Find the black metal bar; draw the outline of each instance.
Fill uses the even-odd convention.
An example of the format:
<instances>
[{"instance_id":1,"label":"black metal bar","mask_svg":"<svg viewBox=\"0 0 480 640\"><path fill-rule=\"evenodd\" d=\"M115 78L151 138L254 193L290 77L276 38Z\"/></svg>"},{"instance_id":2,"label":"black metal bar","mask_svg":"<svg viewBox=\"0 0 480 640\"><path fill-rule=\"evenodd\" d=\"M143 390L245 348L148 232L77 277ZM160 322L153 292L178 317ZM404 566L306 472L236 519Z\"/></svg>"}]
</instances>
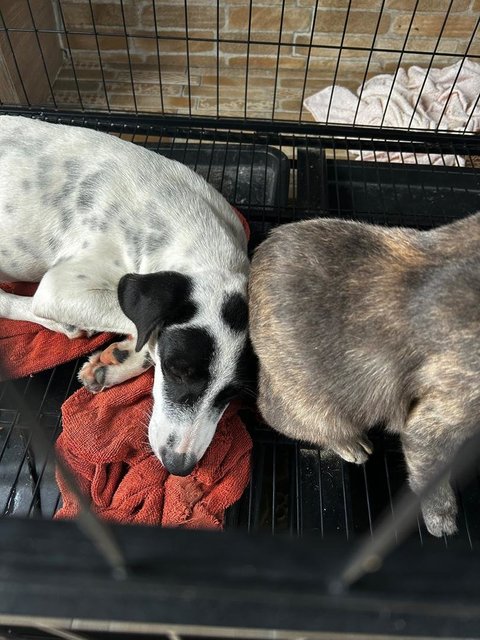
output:
<instances>
[{"instance_id":1,"label":"black metal bar","mask_svg":"<svg viewBox=\"0 0 480 640\"><path fill-rule=\"evenodd\" d=\"M313 46L313 40L315 31L315 27L318 9L319 0L315 0L315 4L313 13L311 29L310 34L309 45L305 67L304 77L302 91L300 101L300 108L299 113L298 122L301 123L303 115L304 106L303 104L305 97L307 81L311 56Z\"/></svg>"},{"instance_id":2,"label":"black metal bar","mask_svg":"<svg viewBox=\"0 0 480 640\"><path fill-rule=\"evenodd\" d=\"M12 32L13 30L7 27L1 9L0 10L0 20L3 26L3 27L0 31L5 33L10 51L13 59L18 80L19 80L24 96L28 106L32 104L31 103L24 84L21 72L20 71L15 53L14 47L13 47L9 32ZM29 33L32 30L28 30Z\"/></svg>"},{"instance_id":3,"label":"black metal bar","mask_svg":"<svg viewBox=\"0 0 480 640\"><path fill-rule=\"evenodd\" d=\"M349 0L347 8L346 7L345 21L343 26L341 39L339 47L339 51L336 62L332 84L332 89L327 109L326 118L325 117L327 124L329 121L329 117L332 103L337 80L338 72L340 65L342 52L345 48L344 46L346 31L351 9L351 4L352 0Z\"/></svg>"},{"instance_id":4,"label":"black metal bar","mask_svg":"<svg viewBox=\"0 0 480 640\"><path fill-rule=\"evenodd\" d=\"M244 106L244 117L247 118L248 108L248 91L249 69L250 56L251 36L252 14L253 4L253 0L249 0L248 30L247 41L246 59L245 80Z\"/></svg>"},{"instance_id":5,"label":"black metal bar","mask_svg":"<svg viewBox=\"0 0 480 640\"><path fill-rule=\"evenodd\" d=\"M140 133L153 132L161 126L168 132L168 127L179 132L183 129L191 131L202 128L204 136L215 135L220 142L222 131L229 131L228 136L233 142L237 133L245 141L255 138L262 144L264 139L260 134L268 134L272 144L277 144L277 135L283 134L284 146L291 144L293 137L298 135L311 136L309 143L312 147L316 144L321 145L327 140L335 139L336 148L354 148L355 140L375 139L375 145L379 151L388 148L388 140L393 140L398 143L407 143L404 149L411 149L414 143L418 152L443 149L450 145L461 145L472 153L480 153L480 134L465 135L460 133L439 133L434 137L430 131L393 129L384 127L380 133L378 129L360 126L326 125L319 123L303 123L288 121L277 121L223 117L218 119L213 117L174 115L162 115L91 111L38 109L13 106L2 106L1 113L36 117L55 122L65 121L72 125L93 126L111 131L121 128L126 132L134 129Z\"/></svg>"},{"instance_id":6,"label":"black metal bar","mask_svg":"<svg viewBox=\"0 0 480 640\"><path fill-rule=\"evenodd\" d=\"M156 4L155 0L152 0L152 6L154 26L155 36L156 41L157 59L158 70L159 84L159 89L161 108L162 115L165 111L164 105L163 90L162 73L160 51L160 38L159 38L157 22Z\"/></svg>"},{"instance_id":7,"label":"black metal bar","mask_svg":"<svg viewBox=\"0 0 480 640\"><path fill-rule=\"evenodd\" d=\"M398 61L397 66L394 73L392 82L385 106L381 121L379 127L383 128L385 117L389 107L390 101L394 88L399 71L401 67L401 62L405 53L406 48L407 44L420 0L416 0L413 10L405 36Z\"/></svg>"},{"instance_id":8,"label":"black metal bar","mask_svg":"<svg viewBox=\"0 0 480 640\"><path fill-rule=\"evenodd\" d=\"M369 67L374 51L374 44L376 40L382 17L385 4L385 0L382 1L373 36L371 48L369 50L364 76L360 88L360 92L354 116L353 123L355 125L358 113L358 112L362 99L363 91L365 83L367 79Z\"/></svg>"},{"instance_id":9,"label":"black metal bar","mask_svg":"<svg viewBox=\"0 0 480 640\"><path fill-rule=\"evenodd\" d=\"M216 0L216 36L215 40L216 48L215 50L216 54L216 117L218 118L220 115L220 0Z\"/></svg>"},{"instance_id":10,"label":"black metal bar","mask_svg":"<svg viewBox=\"0 0 480 640\"><path fill-rule=\"evenodd\" d=\"M404 49L394 47L390 48L373 46L371 47L351 45L344 45L343 49L347 51L352 51L368 53L372 51L375 53L396 53L401 54ZM323 44L317 45L312 42L311 44L296 43L295 46L301 48L339 50L339 45L333 44ZM250 40L250 45L271 46L278 46L278 38L272 39L256 39L254 33ZM64 35L63 30L56 28L37 28L38 34L53 34ZM228 37L219 38L219 42L229 44L246 44L247 40ZM167 35L158 35L159 40L170 40L185 41L184 35L176 35L172 33ZM432 54L432 50L414 49L408 49L408 53L412 55L423 56ZM189 36L189 42L216 42L212 38L199 36ZM98 36L114 37L118 35L118 31L100 30L98 28L96 32ZM23 27L8 27L8 30L13 33L32 33L32 29ZM445 51L437 51L436 54L452 58L458 58L460 53ZM69 35L85 35L86 31L82 30L68 29ZM147 39L155 39L157 35L145 33L141 37ZM474 53L470 53L468 57L475 60L480 58L480 54ZM281 46L289 46L290 43L281 43ZM0 25L0 33L6 30Z\"/></svg>"},{"instance_id":11,"label":"black metal bar","mask_svg":"<svg viewBox=\"0 0 480 640\"><path fill-rule=\"evenodd\" d=\"M424 79L420 88L417 99L414 106L411 117L407 126L408 129L410 129L418 106L422 97L422 93L424 88L427 81L428 75L433 65L434 60L449 16L451 11L454 0L450 0L438 37L433 51L428 53L431 57L429 63L426 70Z\"/></svg>"},{"instance_id":12,"label":"black metal bar","mask_svg":"<svg viewBox=\"0 0 480 640\"><path fill-rule=\"evenodd\" d=\"M132 96L135 112L138 112L138 108L135 89L135 84L133 74L133 68L130 53L128 41L128 35L125 17L124 7L123 0L120 0L120 6L122 18L122 22L125 40L126 54L127 52L128 67L132 92Z\"/></svg>"},{"instance_id":13,"label":"black metal bar","mask_svg":"<svg viewBox=\"0 0 480 640\"><path fill-rule=\"evenodd\" d=\"M190 117L192 114L191 89L190 63L190 49L189 44L188 21L188 0L184 0L184 9L185 31L185 38L184 40L186 48L187 66L187 73L188 83L187 87L188 91L188 112Z\"/></svg>"},{"instance_id":14,"label":"black metal bar","mask_svg":"<svg viewBox=\"0 0 480 640\"><path fill-rule=\"evenodd\" d=\"M282 0L280 21L280 25L278 37L277 50L274 81L272 109L271 119L274 120L275 116L275 111L277 95L278 80L280 60L281 54L281 49L283 30L284 23L285 5L285 0Z\"/></svg>"},{"instance_id":15,"label":"black metal bar","mask_svg":"<svg viewBox=\"0 0 480 640\"><path fill-rule=\"evenodd\" d=\"M98 57L99 61L100 71L105 98L107 110L110 111L110 106L107 88L105 78L102 58L100 49L99 40L99 35L97 31L92 3L92 0L88 0L89 7L90 11L90 15L93 29Z\"/></svg>"},{"instance_id":16,"label":"black metal bar","mask_svg":"<svg viewBox=\"0 0 480 640\"><path fill-rule=\"evenodd\" d=\"M30 1L32 0L27 0L28 11L30 15L30 19L32 20L33 30L37 44L40 54L45 75L49 89L51 98L53 103L56 108L57 104L52 84L49 75L48 69L43 51L40 40L38 30L36 26L35 19L32 11Z\"/></svg>"},{"instance_id":17,"label":"black metal bar","mask_svg":"<svg viewBox=\"0 0 480 640\"><path fill-rule=\"evenodd\" d=\"M68 52L68 58L70 62L72 70L73 76L78 98L80 108L83 110L84 106L79 83L76 71L74 59L72 51L70 44L69 35L67 31L64 16L62 4L61 0L57 0L58 8L63 30L61 34L62 38L64 36L66 41Z\"/></svg>"}]
</instances>

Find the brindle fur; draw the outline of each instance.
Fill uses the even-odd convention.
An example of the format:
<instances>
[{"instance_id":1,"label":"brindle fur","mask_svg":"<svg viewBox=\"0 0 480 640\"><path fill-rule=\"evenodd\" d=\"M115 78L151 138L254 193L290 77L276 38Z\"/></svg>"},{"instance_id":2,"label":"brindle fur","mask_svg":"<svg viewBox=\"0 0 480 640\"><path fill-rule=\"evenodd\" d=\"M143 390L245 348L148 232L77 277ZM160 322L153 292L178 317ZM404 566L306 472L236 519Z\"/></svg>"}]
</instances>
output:
<instances>
[{"instance_id":1,"label":"brindle fur","mask_svg":"<svg viewBox=\"0 0 480 640\"><path fill-rule=\"evenodd\" d=\"M449 459L461 443L478 427L480 412L480 213L431 231L373 226L356 222L327 219L292 223L275 229L254 255L250 283L250 327L252 342L259 359L259 407L268 424L285 434L332 450L348 461L363 463L372 449L365 432L378 423L400 434L412 490L419 492L440 463ZM426 526L433 535L452 534L456 529L456 499L447 480L421 505Z\"/></svg>"}]
</instances>

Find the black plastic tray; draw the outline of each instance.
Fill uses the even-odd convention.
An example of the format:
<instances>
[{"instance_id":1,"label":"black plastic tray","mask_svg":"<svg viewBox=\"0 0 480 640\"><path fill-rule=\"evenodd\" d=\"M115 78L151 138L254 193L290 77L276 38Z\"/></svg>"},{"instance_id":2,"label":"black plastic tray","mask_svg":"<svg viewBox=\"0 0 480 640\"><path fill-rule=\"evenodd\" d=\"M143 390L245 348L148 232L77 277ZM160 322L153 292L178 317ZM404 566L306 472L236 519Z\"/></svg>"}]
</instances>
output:
<instances>
[{"instance_id":1,"label":"black plastic tray","mask_svg":"<svg viewBox=\"0 0 480 640\"><path fill-rule=\"evenodd\" d=\"M284 153L275 148L256 145L232 143L218 143L176 142L172 144L147 145L147 147L171 159L176 160L188 166L201 175L225 197L231 204L248 209L260 207L283 207L287 206L289 177L289 160Z\"/></svg>"},{"instance_id":2,"label":"black plastic tray","mask_svg":"<svg viewBox=\"0 0 480 640\"><path fill-rule=\"evenodd\" d=\"M428 229L474 213L480 209L480 170L468 167L457 167L326 159L323 149L307 148L298 148L300 213L298 217L305 218L321 215L354 219L391 226L397 225Z\"/></svg>"}]
</instances>

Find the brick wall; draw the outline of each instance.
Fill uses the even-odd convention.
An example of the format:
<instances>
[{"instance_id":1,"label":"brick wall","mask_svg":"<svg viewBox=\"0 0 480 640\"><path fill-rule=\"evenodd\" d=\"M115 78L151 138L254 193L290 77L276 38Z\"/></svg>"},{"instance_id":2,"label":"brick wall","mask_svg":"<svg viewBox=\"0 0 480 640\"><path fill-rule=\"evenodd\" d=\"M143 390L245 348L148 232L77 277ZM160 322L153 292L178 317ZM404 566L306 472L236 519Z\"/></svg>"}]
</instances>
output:
<instances>
[{"instance_id":1,"label":"brick wall","mask_svg":"<svg viewBox=\"0 0 480 640\"><path fill-rule=\"evenodd\" d=\"M55 85L55 97L59 105L81 103L86 108L133 109L200 114L311 119L301 107L303 97L334 83L354 89L366 79L379 73L391 73L397 66L430 65L434 51L434 67L451 64L467 53L471 57L480 56L480 34L472 38L480 12L480 0L350 0L305 0L217 0L188 0L186 10L184 0L91 0L61 0L61 11L56 11L56 28L63 31L62 42L69 56Z\"/></svg>"}]
</instances>

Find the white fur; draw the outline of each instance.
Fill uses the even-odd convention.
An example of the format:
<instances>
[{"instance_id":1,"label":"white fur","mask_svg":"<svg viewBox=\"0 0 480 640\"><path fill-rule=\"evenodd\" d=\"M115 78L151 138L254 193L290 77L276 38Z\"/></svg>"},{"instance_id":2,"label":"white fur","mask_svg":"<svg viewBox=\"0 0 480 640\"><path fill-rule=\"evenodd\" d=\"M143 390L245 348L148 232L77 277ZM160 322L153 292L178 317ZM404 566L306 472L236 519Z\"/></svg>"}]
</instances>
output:
<instances>
[{"instance_id":1,"label":"white fur","mask_svg":"<svg viewBox=\"0 0 480 640\"><path fill-rule=\"evenodd\" d=\"M82 329L90 332L107 331L136 336L136 328L121 310L117 300L117 284L123 275L133 272L143 274L172 269L194 279L193 297L199 309L193 323L208 328L216 340L217 350L212 367L215 375L198 413L173 415L165 404L161 368L156 368L153 392L154 408L149 427L150 442L157 456L169 433L180 434L179 452L192 452L199 460L213 436L219 415L211 415L208 402L231 378L245 337L232 332L222 322L218 313L225 291L239 291L245 294L249 265L246 250L246 238L240 221L224 198L199 176L183 165L113 136L87 129L51 124L22 117L0 116L0 280L41 282L33 299L0 293L0 317L30 320L73 337ZM123 376L114 375L107 386L141 371L139 356L137 367ZM157 365L158 355L151 342L141 352L149 351Z\"/></svg>"}]
</instances>

